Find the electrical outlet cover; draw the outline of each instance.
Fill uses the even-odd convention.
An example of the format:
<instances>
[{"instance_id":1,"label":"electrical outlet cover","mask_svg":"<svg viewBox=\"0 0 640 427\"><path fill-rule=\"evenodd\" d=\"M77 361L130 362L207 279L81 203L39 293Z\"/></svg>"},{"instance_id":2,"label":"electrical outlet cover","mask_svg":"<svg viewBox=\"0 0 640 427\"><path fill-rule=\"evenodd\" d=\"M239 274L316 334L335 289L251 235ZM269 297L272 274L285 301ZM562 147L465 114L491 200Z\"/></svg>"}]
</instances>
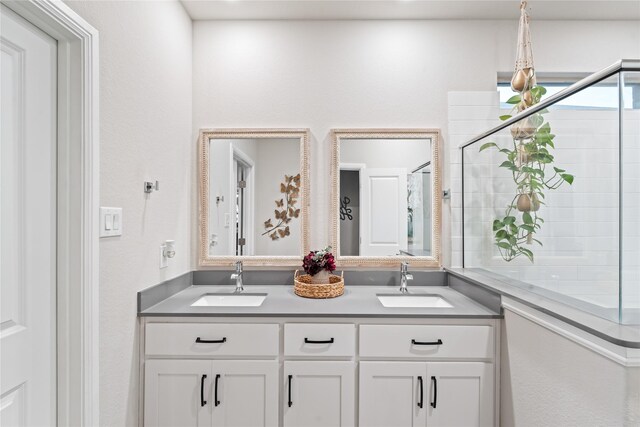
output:
<instances>
[{"instance_id":1,"label":"electrical outlet cover","mask_svg":"<svg viewBox=\"0 0 640 427\"><path fill-rule=\"evenodd\" d=\"M160 258L160 269L168 267L169 260L164 254L164 253L166 249L166 244L162 244L161 246L160 244L160 250L159 254Z\"/></svg>"}]
</instances>

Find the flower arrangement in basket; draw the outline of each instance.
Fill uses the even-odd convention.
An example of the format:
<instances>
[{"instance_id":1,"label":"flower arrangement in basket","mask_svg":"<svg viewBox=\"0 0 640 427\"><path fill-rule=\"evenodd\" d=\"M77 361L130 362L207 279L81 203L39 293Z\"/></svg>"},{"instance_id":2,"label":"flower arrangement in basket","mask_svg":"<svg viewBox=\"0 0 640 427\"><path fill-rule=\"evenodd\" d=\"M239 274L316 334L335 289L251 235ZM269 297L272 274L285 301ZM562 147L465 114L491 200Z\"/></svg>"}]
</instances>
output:
<instances>
[{"instance_id":1,"label":"flower arrangement in basket","mask_svg":"<svg viewBox=\"0 0 640 427\"><path fill-rule=\"evenodd\" d=\"M330 274L336 269L334 256L330 251L332 247L328 247L317 251L311 251L303 260L303 268L307 274L299 275L297 269L294 275L294 291L297 295L310 298L331 298L339 296L344 293L344 277Z\"/></svg>"}]
</instances>

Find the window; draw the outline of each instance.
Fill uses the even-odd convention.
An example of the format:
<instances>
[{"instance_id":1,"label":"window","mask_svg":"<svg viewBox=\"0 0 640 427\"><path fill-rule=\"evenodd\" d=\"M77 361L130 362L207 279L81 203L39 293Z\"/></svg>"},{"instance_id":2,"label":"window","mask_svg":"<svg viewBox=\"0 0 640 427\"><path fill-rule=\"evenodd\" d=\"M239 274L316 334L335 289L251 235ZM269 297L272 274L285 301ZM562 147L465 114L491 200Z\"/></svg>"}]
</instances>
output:
<instances>
[{"instance_id":1,"label":"window","mask_svg":"<svg viewBox=\"0 0 640 427\"><path fill-rule=\"evenodd\" d=\"M617 75L612 78L607 79L595 85L584 89L559 102L554 105L555 109L618 109L618 94ZM571 80L566 77L554 77L550 75L543 75L543 77L537 77L538 84L545 87L547 91L543 98L544 99L565 89L582 78L574 76ZM640 102L640 82L633 82L625 81L624 92L624 108L639 108ZM510 109L513 107L505 102L515 94L510 87L510 80L511 76L501 73L498 78L498 84L497 88L500 95L500 107L503 109Z\"/></svg>"}]
</instances>

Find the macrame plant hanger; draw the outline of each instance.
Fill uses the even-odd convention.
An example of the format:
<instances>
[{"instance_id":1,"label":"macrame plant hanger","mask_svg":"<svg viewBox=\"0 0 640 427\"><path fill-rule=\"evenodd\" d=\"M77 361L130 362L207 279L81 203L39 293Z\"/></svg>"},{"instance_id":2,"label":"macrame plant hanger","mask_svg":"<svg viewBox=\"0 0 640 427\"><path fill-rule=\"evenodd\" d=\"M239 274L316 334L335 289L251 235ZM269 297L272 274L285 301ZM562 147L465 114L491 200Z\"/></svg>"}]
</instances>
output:
<instances>
[{"instance_id":1,"label":"macrame plant hanger","mask_svg":"<svg viewBox=\"0 0 640 427\"><path fill-rule=\"evenodd\" d=\"M520 15L517 44L515 68L511 81L511 88L520 95L520 101L515 107L519 113L534 104L534 100L530 90L535 86L536 81L529 24L530 19L527 10L527 2L523 0L520 5ZM526 141L535 136L536 127L529 117L512 125L511 130L512 136L517 143L517 151L516 166L520 168L526 166L529 161L524 145ZM527 186L521 188L517 203L519 210L531 210L534 205L539 205L536 200L531 200L531 189ZM532 235L530 232L526 239L530 243ZM525 173L525 180L529 181L529 176Z\"/></svg>"}]
</instances>

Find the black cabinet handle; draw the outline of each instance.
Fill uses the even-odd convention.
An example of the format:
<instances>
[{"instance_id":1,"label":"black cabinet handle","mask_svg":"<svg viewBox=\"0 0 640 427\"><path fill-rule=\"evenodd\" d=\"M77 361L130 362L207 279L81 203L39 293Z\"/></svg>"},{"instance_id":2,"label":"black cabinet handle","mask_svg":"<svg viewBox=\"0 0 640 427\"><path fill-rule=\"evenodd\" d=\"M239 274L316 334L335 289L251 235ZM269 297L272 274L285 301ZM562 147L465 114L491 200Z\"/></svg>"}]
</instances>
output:
<instances>
[{"instance_id":1,"label":"black cabinet handle","mask_svg":"<svg viewBox=\"0 0 640 427\"><path fill-rule=\"evenodd\" d=\"M214 393L214 403L216 407L221 403L218 399L218 383L221 376L220 374L216 374L215 378Z\"/></svg>"},{"instance_id":2,"label":"black cabinet handle","mask_svg":"<svg viewBox=\"0 0 640 427\"><path fill-rule=\"evenodd\" d=\"M444 342L440 339L439 339L436 341L429 342L417 341L414 339L412 339L411 342L412 345L442 345L443 343Z\"/></svg>"},{"instance_id":3,"label":"black cabinet handle","mask_svg":"<svg viewBox=\"0 0 640 427\"><path fill-rule=\"evenodd\" d=\"M420 393L420 399L417 405L419 408L423 408L424 398L424 391L423 380L422 376L418 376L417 378L418 378Z\"/></svg>"},{"instance_id":4,"label":"black cabinet handle","mask_svg":"<svg viewBox=\"0 0 640 427\"><path fill-rule=\"evenodd\" d=\"M197 343L225 343L227 339L226 337L221 338L223 339L215 340L204 340L199 337L197 337L195 341Z\"/></svg>"},{"instance_id":5,"label":"black cabinet handle","mask_svg":"<svg viewBox=\"0 0 640 427\"><path fill-rule=\"evenodd\" d=\"M334 339L333 337L328 340L311 340L307 338L304 339L304 343L309 344L332 344L334 343Z\"/></svg>"},{"instance_id":6,"label":"black cabinet handle","mask_svg":"<svg viewBox=\"0 0 640 427\"><path fill-rule=\"evenodd\" d=\"M434 408L436 408L437 402L437 379L435 376L431 376L431 380L434 385L434 389L433 400L430 405Z\"/></svg>"},{"instance_id":7,"label":"black cabinet handle","mask_svg":"<svg viewBox=\"0 0 640 427\"><path fill-rule=\"evenodd\" d=\"M288 407L291 407L293 402L292 403L291 391L292 375L288 375Z\"/></svg>"},{"instance_id":8,"label":"black cabinet handle","mask_svg":"<svg viewBox=\"0 0 640 427\"><path fill-rule=\"evenodd\" d=\"M204 400L204 382L207 377L207 375L203 374L201 377L200 403L202 407L206 405L207 401Z\"/></svg>"}]
</instances>

